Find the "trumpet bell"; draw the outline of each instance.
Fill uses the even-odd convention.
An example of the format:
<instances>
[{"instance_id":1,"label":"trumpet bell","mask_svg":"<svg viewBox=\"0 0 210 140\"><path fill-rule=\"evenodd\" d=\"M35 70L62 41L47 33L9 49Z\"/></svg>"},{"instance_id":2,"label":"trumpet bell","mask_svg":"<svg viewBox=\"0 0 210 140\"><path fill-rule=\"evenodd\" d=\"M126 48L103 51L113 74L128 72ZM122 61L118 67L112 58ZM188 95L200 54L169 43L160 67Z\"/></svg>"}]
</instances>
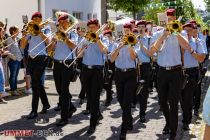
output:
<instances>
[{"instance_id":1,"label":"trumpet bell","mask_svg":"<svg viewBox=\"0 0 210 140\"><path fill-rule=\"evenodd\" d=\"M174 21L168 24L168 30L170 30L172 32L181 32L182 28L181 23L177 20Z\"/></svg>"},{"instance_id":2,"label":"trumpet bell","mask_svg":"<svg viewBox=\"0 0 210 140\"><path fill-rule=\"evenodd\" d=\"M91 42L95 43L98 37L98 35L94 32L87 32L85 36L86 39L90 42Z\"/></svg>"},{"instance_id":3,"label":"trumpet bell","mask_svg":"<svg viewBox=\"0 0 210 140\"><path fill-rule=\"evenodd\" d=\"M59 31L56 33L56 39L63 42L66 40L67 36L65 32Z\"/></svg>"},{"instance_id":4,"label":"trumpet bell","mask_svg":"<svg viewBox=\"0 0 210 140\"><path fill-rule=\"evenodd\" d=\"M124 37L123 42L124 40L125 44L133 46L137 43L137 39L135 34L131 33L130 34L126 34Z\"/></svg>"}]
</instances>

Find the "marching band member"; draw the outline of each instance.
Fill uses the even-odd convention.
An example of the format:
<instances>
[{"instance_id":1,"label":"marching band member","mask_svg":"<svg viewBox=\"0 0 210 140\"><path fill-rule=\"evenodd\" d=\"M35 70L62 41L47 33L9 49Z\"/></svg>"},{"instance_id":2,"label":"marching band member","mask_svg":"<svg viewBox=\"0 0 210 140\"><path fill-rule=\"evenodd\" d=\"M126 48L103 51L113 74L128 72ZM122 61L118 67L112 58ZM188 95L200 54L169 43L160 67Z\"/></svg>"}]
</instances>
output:
<instances>
[{"instance_id":1,"label":"marching band member","mask_svg":"<svg viewBox=\"0 0 210 140\"><path fill-rule=\"evenodd\" d=\"M79 104L82 105L83 104L85 99L86 91L84 88L82 79L81 76L82 76L80 73L80 78L81 88L79 96L80 101ZM84 34L85 36L86 29L82 27L77 27L77 35L78 33L77 44L79 44L84 38ZM77 61L78 65L78 69L82 70L82 57L80 59L79 57Z\"/></svg>"},{"instance_id":2,"label":"marching band member","mask_svg":"<svg viewBox=\"0 0 210 140\"><path fill-rule=\"evenodd\" d=\"M105 61L106 59L105 64L106 70L109 71L111 70L112 73L107 73L108 78L109 77L107 82L106 77L105 78L104 88L106 91L106 97L105 106L109 106L111 104L113 91L112 90L112 84L114 76L115 68L114 63L111 63L110 58L110 53L114 50L112 49L116 48L117 43L114 42L112 32L111 30L105 30L103 34L105 38L106 37L107 37L109 41L108 50L108 54L106 56Z\"/></svg>"},{"instance_id":3,"label":"marching band member","mask_svg":"<svg viewBox=\"0 0 210 140\"><path fill-rule=\"evenodd\" d=\"M76 45L71 41L70 37L70 33L67 33L66 37L64 41L57 40L57 38L53 38L52 41L52 43L48 50L49 51L51 51L53 49L55 50L54 59L54 65L53 74L55 82L56 89L59 95L59 103L61 107L61 117L60 121L55 125L59 126L63 126L67 124L68 122L68 120L76 110L76 109L72 103L71 101L72 97L69 91L69 88L70 82L74 75L73 70L73 66L69 67L69 68L65 66L63 62L68 54L72 52ZM70 25L69 18L67 15L63 15L58 18L58 22L59 24L58 28L63 30L66 31L69 27ZM74 52L66 62L70 64L73 61L74 57Z\"/></svg>"},{"instance_id":4,"label":"marching band member","mask_svg":"<svg viewBox=\"0 0 210 140\"><path fill-rule=\"evenodd\" d=\"M198 85L196 92L194 92L194 98L193 96L194 100L193 102L194 106L193 108L194 110L194 114L195 116L199 116L199 112L201 97L201 81ZM206 41L205 43L205 41L202 34L198 31L201 29L198 29L198 27L196 23L196 21L192 20L190 23L194 24L193 35L193 36L197 41L201 41L202 44L207 55ZM199 63L199 71L200 73L203 68L203 63Z\"/></svg>"},{"instance_id":5,"label":"marching band member","mask_svg":"<svg viewBox=\"0 0 210 140\"><path fill-rule=\"evenodd\" d=\"M140 122L144 123L145 121L146 123L145 114L146 116L147 102L149 94L150 75L151 73L150 57L150 53L147 51L150 50L150 39L151 39L146 33L146 23L148 23L144 20L141 20L137 22L137 26L140 34L139 33L139 38L138 36L140 46L136 49L136 52L138 57L141 62L140 69L140 75L142 80L144 80L144 84L140 94L139 94L140 112L139 114L140 118Z\"/></svg>"},{"instance_id":6,"label":"marching band member","mask_svg":"<svg viewBox=\"0 0 210 140\"><path fill-rule=\"evenodd\" d=\"M117 93L117 97L123 112L122 115L122 121L120 139L126 139L127 130L132 130L133 128L132 120L133 120L131 113L131 105L133 97L134 91L135 93L136 81L136 75L135 62L136 54L133 47L128 47L130 46L123 44L125 43L121 41L117 47L111 54L111 62L115 62L116 71L115 74L115 81ZM132 33L132 28L130 23L128 23L124 25L124 33L127 34Z\"/></svg>"},{"instance_id":7,"label":"marching band member","mask_svg":"<svg viewBox=\"0 0 210 140\"><path fill-rule=\"evenodd\" d=\"M80 71L80 76L81 88L79 96L80 100L79 103L81 106L84 102L84 99L87 98L87 90L86 90L84 85L83 76L86 76L81 72ZM77 32L78 36L77 43L78 45L84 38L86 31L85 27L84 27L80 26L82 27L77 27ZM90 114L90 105L88 101L87 100L86 108L83 112L84 115L86 115ZM82 72L83 63L82 65L83 58L81 57L80 59L79 57L77 61L78 65L78 70L79 68Z\"/></svg>"},{"instance_id":8,"label":"marching band member","mask_svg":"<svg viewBox=\"0 0 210 140\"><path fill-rule=\"evenodd\" d=\"M83 65L82 74L86 76L82 76L84 81L84 86L87 91L87 99L90 105L90 125L88 130L87 133L90 134L94 133L96 128L97 123L102 119L103 119L103 117L100 112L99 106L100 94L103 87L103 68L104 66L103 55L107 53L107 49L104 45L99 37L96 37L96 42L88 42L87 40L87 44L83 45L78 54L82 52L84 52L80 55L83 57L83 62L82 60ZM100 26L97 19L91 19L93 20L89 20L87 24L87 28L89 32L93 32L97 34L96 32L98 31Z\"/></svg>"},{"instance_id":9,"label":"marching band member","mask_svg":"<svg viewBox=\"0 0 210 140\"><path fill-rule=\"evenodd\" d=\"M49 41L42 31L38 35L34 35L30 33L24 37L23 38L21 42L21 47L24 48L25 48L27 44L29 44L29 48L28 50L29 54L28 61L28 66L30 73L32 81L32 92L33 90L32 99L32 110L30 114L28 115L28 119L33 119L37 117L38 116L37 112L38 108L39 98L40 98L43 105L43 108L41 112L42 114L47 112L47 108L48 110L50 107L48 99L43 85L42 84L41 79L43 75L47 62L47 55L46 51L41 51L46 46L49 42ZM42 20L42 16L41 13L37 12L33 14L31 19L33 23L38 24L40 24ZM35 50L31 51L31 50L43 40L46 40L42 44L38 46ZM32 57L36 55L40 50L41 52L38 56L33 59Z\"/></svg>"},{"instance_id":10,"label":"marching band member","mask_svg":"<svg viewBox=\"0 0 210 140\"><path fill-rule=\"evenodd\" d=\"M179 33L175 34L171 34L168 30L164 30L157 41L152 46L150 52L152 56L155 52L158 52L158 60L159 70L157 75L158 91L160 99L160 103L163 113L164 116L166 120L166 124L163 130L163 134L169 134L170 132L170 140L174 140L176 136L176 133L178 125L178 102L181 91L182 68L181 53L181 48L185 49L185 50L190 52L192 50L191 49L187 40L182 36ZM167 11L168 23L172 22L172 21L176 20L175 13L175 9L168 9Z\"/></svg>"},{"instance_id":11,"label":"marching band member","mask_svg":"<svg viewBox=\"0 0 210 140\"><path fill-rule=\"evenodd\" d=\"M183 28L187 31L189 44L190 44L190 51L184 51L184 63L185 73L189 75L188 82L183 91L181 95L181 103L183 115L183 129L185 130L189 130L189 125L191 122L192 116L193 98L193 94L198 86L197 81L198 83L199 71L199 62L202 62L205 58L205 51L201 41L197 40L194 38L193 37L193 24L189 23L188 23L183 26Z\"/></svg>"}]
</instances>

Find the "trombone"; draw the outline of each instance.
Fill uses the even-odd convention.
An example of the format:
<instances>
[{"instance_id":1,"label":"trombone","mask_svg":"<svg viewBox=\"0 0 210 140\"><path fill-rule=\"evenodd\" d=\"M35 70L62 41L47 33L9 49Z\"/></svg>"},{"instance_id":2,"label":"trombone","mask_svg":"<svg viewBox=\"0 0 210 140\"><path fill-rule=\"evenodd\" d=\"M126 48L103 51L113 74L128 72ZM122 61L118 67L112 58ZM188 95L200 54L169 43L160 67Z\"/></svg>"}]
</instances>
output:
<instances>
[{"instance_id":1,"label":"trombone","mask_svg":"<svg viewBox=\"0 0 210 140\"><path fill-rule=\"evenodd\" d=\"M32 33L34 28L34 32L37 28L38 29L41 31L41 26L45 26L46 25L50 23L48 22L52 19L50 18L49 18L44 22L42 22L42 23L38 25L39 24L33 24L32 22L28 23L26 27L25 27L20 31L13 35L2 41L1 43L3 43L7 41L11 38L12 38L22 32L26 31L28 33ZM24 36L20 38L6 46L3 48L7 48L17 42L21 40Z\"/></svg>"},{"instance_id":2,"label":"trombone","mask_svg":"<svg viewBox=\"0 0 210 140\"><path fill-rule=\"evenodd\" d=\"M65 66L69 68L70 67L74 64L79 57L84 51L84 49L82 50L81 51L77 56L78 57L75 57L73 61L68 65L66 62L71 55L73 55L73 53L85 42L83 41L88 41L88 42L87 46L88 45L92 43L96 43L96 40L98 36L98 34L102 32L107 26L107 24L104 24L102 27L95 32L87 32L84 37L80 42L80 43L77 44L77 47L74 48L69 55L65 58L63 62Z\"/></svg>"},{"instance_id":3,"label":"trombone","mask_svg":"<svg viewBox=\"0 0 210 140\"><path fill-rule=\"evenodd\" d=\"M69 14L68 15L71 19L73 22L73 24L65 31L58 30L54 32L49 36L45 39L43 40L38 44L31 50L30 49L30 53L32 52L37 48L44 42L51 37L57 36L56 37L57 39L61 41L64 41L64 38L68 37L65 35L70 31L77 25L78 21L75 17ZM50 43L37 53L36 55L30 57L32 57L32 59L33 59L38 56L41 52L47 49L52 43L52 42Z\"/></svg>"}]
</instances>

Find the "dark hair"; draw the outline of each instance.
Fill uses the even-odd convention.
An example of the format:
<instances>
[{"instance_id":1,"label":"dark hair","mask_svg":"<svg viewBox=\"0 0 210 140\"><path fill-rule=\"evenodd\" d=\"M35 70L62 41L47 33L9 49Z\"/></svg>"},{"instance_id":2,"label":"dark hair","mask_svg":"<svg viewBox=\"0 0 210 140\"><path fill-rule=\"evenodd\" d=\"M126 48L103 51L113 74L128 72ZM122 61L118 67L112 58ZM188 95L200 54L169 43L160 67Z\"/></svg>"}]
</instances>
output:
<instances>
[{"instance_id":1,"label":"dark hair","mask_svg":"<svg viewBox=\"0 0 210 140\"><path fill-rule=\"evenodd\" d=\"M9 32L11 36L16 30L17 32L18 28L19 27L14 26L12 26L9 28Z\"/></svg>"}]
</instances>

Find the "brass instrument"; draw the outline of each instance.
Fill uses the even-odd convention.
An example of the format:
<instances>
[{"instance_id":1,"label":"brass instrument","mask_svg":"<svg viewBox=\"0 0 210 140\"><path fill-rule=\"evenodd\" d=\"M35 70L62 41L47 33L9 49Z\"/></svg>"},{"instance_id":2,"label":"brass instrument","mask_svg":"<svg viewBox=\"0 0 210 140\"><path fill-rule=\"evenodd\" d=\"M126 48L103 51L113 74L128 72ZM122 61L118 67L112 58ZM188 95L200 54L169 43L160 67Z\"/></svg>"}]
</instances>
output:
<instances>
[{"instance_id":1,"label":"brass instrument","mask_svg":"<svg viewBox=\"0 0 210 140\"><path fill-rule=\"evenodd\" d=\"M68 29L64 31L62 31L58 29L58 31L51 33L51 35L46 38L46 39L42 41L29 52L32 52L33 51L44 42L51 37L54 37L60 41L66 41L64 40L68 37L67 36L66 34L70 31L77 25L78 21L75 17L69 14L68 15L69 17L72 22L72 23ZM52 42L50 43L40 51L34 56L32 57L33 59L39 55L42 51L46 50L46 48L48 48L52 43Z\"/></svg>"},{"instance_id":2,"label":"brass instrument","mask_svg":"<svg viewBox=\"0 0 210 140\"><path fill-rule=\"evenodd\" d=\"M86 37L87 41L91 42L96 43L99 38L98 34L97 34L94 32L87 32L85 35L85 39Z\"/></svg>"},{"instance_id":3,"label":"brass instrument","mask_svg":"<svg viewBox=\"0 0 210 140\"><path fill-rule=\"evenodd\" d=\"M106 28L108 24L104 24L102 27L95 32L90 32L92 31L87 32L85 35L86 40L93 43L97 43L96 42L99 38L99 34L101 34L105 28Z\"/></svg>"},{"instance_id":4,"label":"brass instrument","mask_svg":"<svg viewBox=\"0 0 210 140\"><path fill-rule=\"evenodd\" d=\"M182 27L180 21L176 20L171 22L167 25L167 30L168 30L173 33L181 32L182 31Z\"/></svg>"},{"instance_id":5,"label":"brass instrument","mask_svg":"<svg viewBox=\"0 0 210 140\"><path fill-rule=\"evenodd\" d=\"M84 50L81 51L73 61L71 64L67 64L66 62L68 59L80 46L81 45L86 41L88 41L88 43L96 43L97 37L99 38L99 36L98 36L107 26L107 24L104 24L104 25L99 28L101 29L99 29L95 32L87 32L82 40L78 45L77 43L77 47L74 48L71 53L67 56L63 62L65 66L69 68L70 67L74 64L79 57L84 51Z\"/></svg>"},{"instance_id":6,"label":"brass instrument","mask_svg":"<svg viewBox=\"0 0 210 140\"><path fill-rule=\"evenodd\" d=\"M35 36L39 35L41 31L42 28L43 30L44 26L48 25L46 24L50 24L49 23L51 19L52 18L48 18L47 20L39 24L34 23L33 21L28 23L27 27L26 28L26 32L27 32Z\"/></svg>"},{"instance_id":7,"label":"brass instrument","mask_svg":"<svg viewBox=\"0 0 210 140\"><path fill-rule=\"evenodd\" d=\"M134 33L130 33L125 35L124 36L122 41L126 44L124 45L128 45L132 46L136 45L137 41L138 43L136 35Z\"/></svg>"}]
</instances>

